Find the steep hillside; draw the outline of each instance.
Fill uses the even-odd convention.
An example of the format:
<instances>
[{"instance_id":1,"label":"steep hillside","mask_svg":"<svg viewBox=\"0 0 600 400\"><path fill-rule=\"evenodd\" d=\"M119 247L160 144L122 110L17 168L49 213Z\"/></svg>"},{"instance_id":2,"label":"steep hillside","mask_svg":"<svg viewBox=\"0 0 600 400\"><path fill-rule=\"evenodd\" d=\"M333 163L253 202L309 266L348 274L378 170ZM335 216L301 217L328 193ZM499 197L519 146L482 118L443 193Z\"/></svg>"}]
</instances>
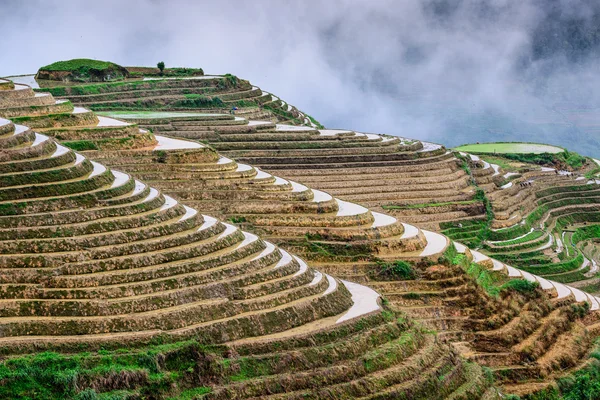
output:
<instances>
[{"instance_id":1,"label":"steep hillside","mask_svg":"<svg viewBox=\"0 0 600 400\"><path fill-rule=\"evenodd\" d=\"M282 357L272 349L286 348L298 355L288 342L321 343L311 329L330 331L330 315L313 315L318 319L299 328L265 327L257 339L227 338L236 354L232 361L220 361L230 350L215 351L203 368L211 368L207 398L252 397L292 398L353 397L384 398L494 398L496 391L489 386L492 376L505 393L525 394L554 387L556 380L584 366L597 331L599 299L578 289L518 269L449 240L444 236L400 221L423 213L426 208L478 204L480 215L474 216L488 226L494 222L492 194L502 192L504 170L468 155L448 153L442 146L386 136L275 123L276 115L260 107L236 112L261 112L274 119L260 122L208 108L212 112L134 111L111 113L111 117L97 117L97 122L61 126L54 115L39 113L15 103L4 110L19 122L37 124L44 135L52 136L93 160L134 175L180 200L188 207L224 217L276 245L312 260L320 270L374 287L382 293L389 313L375 313L371 318L399 324L414 337L421 326L439 331L439 343L447 357L434 353L427 363L395 347L379 348L368 354L378 359L373 370L372 358L361 358L359 371L345 363L325 362L331 372L323 373L324 364L310 362L298 379L294 363L273 364ZM382 175L430 191L435 202L426 206L366 204L380 208L376 211L352 202L362 183L374 181ZM358 300L370 298L368 287L344 282L322 298L347 290L337 301L345 310L335 322L356 316L351 308L375 310ZM439 180L456 171L474 198L442 202L455 191L437 192ZM331 182L342 184L348 192L322 191L310 187L319 184L318 174L323 172L318 163L326 160L347 165L345 169L332 168ZM278 161L266 165L270 173L239 160L260 161L262 152L283 163L294 162L303 180L279 175ZM271 284L254 283L255 289L274 301L275 295L261 291L279 286L283 277L276 276ZM160 85L191 84L205 79L173 80L165 78ZM448 163L431 176L429 187L426 183L428 166ZM56 87L53 92L90 90L87 86L65 88ZM334 278L322 284L325 293L333 286ZM456 215L444 223L454 223L466 215ZM487 375L479 367L464 360L489 367ZM393 193L402 193L400 185L390 187ZM594 232L580 231L581 239ZM423 165L425 178L417 173ZM543 177L552 171L538 170ZM404 356L388 358L398 351ZM372 339L371 330L362 340ZM139 130L138 124L152 130ZM202 337L199 343L212 343ZM128 123L111 118L126 118ZM382 170L372 165L381 162ZM158 132L181 138L161 136Z\"/></svg>"},{"instance_id":2,"label":"steep hillside","mask_svg":"<svg viewBox=\"0 0 600 400\"><path fill-rule=\"evenodd\" d=\"M0 317L2 350L8 357L2 364L2 397L34 396L38 398L75 397L100 393L107 396L164 398L177 395L216 398L313 397L375 397L416 395L424 398L449 395L468 384L469 389L495 399L495 392L479 367L465 362L446 344L437 340L435 335L392 311L382 309L377 292L359 284L339 280L311 268L300 258L255 235L201 213L125 173L110 169L27 127L2 119L0 123L0 191L1 213L3 306ZM1 81L4 114L21 110L20 118L29 117L48 134L62 135L65 145L86 137L102 149L121 146L141 164L199 163L220 157L214 151L198 143L155 136L118 121L88 115L79 125L66 115L90 113L84 109L66 109L60 116L27 107L36 96L27 88ZM30 379L21 372L36 371L40 378ZM44 350L60 351L29 356L19 355ZM48 97L46 105L61 104ZM59 121L71 121L64 127Z\"/></svg>"},{"instance_id":3,"label":"steep hillside","mask_svg":"<svg viewBox=\"0 0 600 400\"><path fill-rule=\"evenodd\" d=\"M469 218L484 218L484 207L459 160L441 145L411 139L361 133L348 130L325 130L309 116L283 101L243 80L230 76L205 76L200 78L181 79L149 80L126 83L44 89L57 96L68 98L76 104L98 110L117 110L107 114L134 122L157 133L183 138L200 140L210 144L224 155L256 166L287 179L296 180L378 211L384 210L408 223L414 223L424 228L438 230L440 222ZM202 116L207 113L225 114L211 120ZM173 114L173 111L185 111L185 114ZM297 128L289 125L305 125ZM128 108L136 111L124 112Z\"/></svg>"},{"instance_id":4,"label":"steep hillside","mask_svg":"<svg viewBox=\"0 0 600 400\"><path fill-rule=\"evenodd\" d=\"M571 152L568 158L559 153L552 155L544 153L538 155L509 153L492 155L481 153L477 155L462 153L469 162L478 185L485 192L489 205L490 218L486 221L478 221L444 224L444 233L469 245L481 247L483 252L530 272L564 283L569 283L594 293L599 293L595 240L600 237L593 224L598 222L598 165L596 160L583 158ZM489 180L495 180L496 184L491 184Z\"/></svg>"},{"instance_id":5,"label":"steep hillside","mask_svg":"<svg viewBox=\"0 0 600 400\"><path fill-rule=\"evenodd\" d=\"M423 397L456 391L470 376L481 376L477 388L483 394L491 383L476 366L463 362L448 346L412 322L381 309L376 292L364 286L337 279L313 269L301 259L260 238L185 205L125 173L110 169L24 126L2 119L0 123L0 184L3 305L0 316L2 351L9 356L1 365L3 398L34 396L38 398L76 397L98 393L126 398L202 395L206 398L257 397L284 395L320 398L325 392L340 397L363 395L410 393ZM158 137L135 156L148 163L156 155L163 160L198 161L199 154L215 154L197 143ZM0 97L12 97L19 89L2 82ZM42 353L31 357L18 354L52 349L66 354ZM22 375L23 371L39 371L36 380ZM448 373L447 378L439 381L439 373ZM70 135L84 127L71 127Z\"/></svg>"}]
</instances>

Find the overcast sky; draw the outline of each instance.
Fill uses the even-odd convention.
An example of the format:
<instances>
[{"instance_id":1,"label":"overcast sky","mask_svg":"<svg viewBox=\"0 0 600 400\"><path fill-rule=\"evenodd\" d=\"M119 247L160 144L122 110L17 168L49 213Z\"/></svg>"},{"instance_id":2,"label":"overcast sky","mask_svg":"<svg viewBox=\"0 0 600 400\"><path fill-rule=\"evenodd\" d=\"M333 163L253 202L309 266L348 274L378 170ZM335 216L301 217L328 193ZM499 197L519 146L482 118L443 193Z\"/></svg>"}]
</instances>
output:
<instances>
[{"instance_id":1,"label":"overcast sky","mask_svg":"<svg viewBox=\"0 0 600 400\"><path fill-rule=\"evenodd\" d=\"M320 0L187 1L133 0L76 1L64 0L0 0L2 20L0 43L0 76L35 72L41 66L59 60L74 58L91 58L113 61L122 65L153 65L162 60L169 66L203 67L207 74L233 73L279 96L315 117L327 126L429 139L452 145L480 136L482 141L539 139L565 145L562 133L574 128L561 107L576 102L579 107L597 107L599 88L597 48L590 48L584 55L553 48L552 40L561 42L551 29L540 34L548 36L549 50L537 57L534 50L541 26L551 26L555 19L572 18L584 24L594 24L599 2L579 0ZM594 138L587 146L597 144Z\"/></svg>"}]
</instances>

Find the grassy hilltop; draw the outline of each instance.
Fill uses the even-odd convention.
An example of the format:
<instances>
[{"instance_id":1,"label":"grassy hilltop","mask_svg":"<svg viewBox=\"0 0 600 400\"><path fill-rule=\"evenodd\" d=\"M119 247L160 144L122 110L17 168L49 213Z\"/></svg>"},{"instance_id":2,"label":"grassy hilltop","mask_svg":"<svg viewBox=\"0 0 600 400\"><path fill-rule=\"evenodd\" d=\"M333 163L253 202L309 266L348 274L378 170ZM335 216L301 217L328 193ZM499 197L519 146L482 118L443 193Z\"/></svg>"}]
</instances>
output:
<instances>
[{"instance_id":1,"label":"grassy hilltop","mask_svg":"<svg viewBox=\"0 0 600 400\"><path fill-rule=\"evenodd\" d=\"M111 62L88 59L74 59L65 61L59 61L40 68L37 73L36 78L54 81L73 82L100 82L121 80L129 77L129 72L123 67Z\"/></svg>"}]
</instances>

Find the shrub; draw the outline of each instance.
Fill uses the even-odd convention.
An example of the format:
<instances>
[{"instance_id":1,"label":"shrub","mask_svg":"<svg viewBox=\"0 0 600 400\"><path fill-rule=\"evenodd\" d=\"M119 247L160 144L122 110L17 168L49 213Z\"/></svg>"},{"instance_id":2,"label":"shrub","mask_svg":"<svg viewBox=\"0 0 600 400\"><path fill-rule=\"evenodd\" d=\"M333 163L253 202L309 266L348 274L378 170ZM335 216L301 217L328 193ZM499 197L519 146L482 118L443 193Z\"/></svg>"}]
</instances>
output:
<instances>
[{"instance_id":1,"label":"shrub","mask_svg":"<svg viewBox=\"0 0 600 400\"><path fill-rule=\"evenodd\" d=\"M229 218L231 222L236 224L243 223L247 222L246 218L243 216L233 216Z\"/></svg>"},{"instance_id":2,"label":"shrub","mask_svg":"<svg viewBox=\"0 0 600 400\"><path fill-rule=\"evenodd\" d=\"M600 364L597 359L597 354L592 354L593 360L587 368L577 371L572 375L558 380L558 383L562 396L561 398L569 400L577 400L596 399L600 398ZM554 398L559 398L558 396Z\"/></svg>"},{"instance_id":3,"label":"shrub","mask_svg":"<svg viewBox=\"0 0 600 400\"><path fill-rule=\"evenodd\" d=\"M391 263L378 262L379 271L376 275L380 277L386 278L392 280L411 280L417 278L417 273L409 263L401 260L398 260Z\"/></svg>"},{"instance_id":4,"label":"shrub","mask_svg":"<svg viewBox=\"0 0 600 400\"><path fill-rule=\"evenodd\" d=\"M566 165L574 169L578 169L582 167L586 160L585 158L577 153L566 150L560 153L545 153L535 154L531 153L527 154L515 154L511 153L503 155L505 158L516 161L541 165L557 166Z\"/></svg>"},{"instance_id":5,"label":"shrub","mask_svg":"<svg viewBox=\"0 0 600 400\"><path fill-rule=\"evenodd\" d=\"M455 246L452 243L444 252L442 256L440 258L439 262L449 264L449 263L453 263L453 259L454 260L458 254L458 253Z\"/></svg>"},{"instance_id":6,"label":"shrub","mask_svg":"<svg viewBox=\"0 0 600 400\"><path fill-rule=\"evenodd\" d=\"M577 243L589 239L600 238L600 225L590 225L584 227L578 228L573 235L572 239L573 243Z\"/></svg>"},{"instance_id":7,"label":"shrub","mask_svg":"<svg viewBox=\"0 0 600 400\"><path fill-rule=\"evenodd\" d=\"M196 94L185 94L185 99L179 100L173 103L173 107L198 108L220 108L224 107L223 101L218 97L210 97L202 95Z\"/></svg>"},{"instance_id":8,"label":"shrub","mask_svg":"<svg viewBox=\"0 0 600 400\"><path fill-rule=\"evenodd\" d=\"M228 83L231 87L235 87L237 85L238 81L238 77L234 75L228 73L224 75L224 76Z\"/></svg>"},{"instance_id":9,"label":"shrub","mask_svg":"<svg viewBox=\"0 0 600 400\"><path fill-rule=\"evenodd\" d=\"M523 279L513 279L503 284L500 288L501 291L508 291L512 290L516 291L520 293L529 295L534 293L540 285L536 282L531 282L527 280Z\"/></svg>"},{"instance_id":10,"label":"shrub","mask_svg":"<svg viewBox=\"0 0 600 400\"><path fill-rule=\"evenodd\" d=\"M76 397L77 400L94 400L98 399L97 392L93 389L86 389L78 394Z\"/></svg>"},{"instance_id":11,"label":"shrub","mask_svg":"<svg viewBox=\"0 0 600 400\"><path fill-rule=\"evenodd\" d=\"M488 270L484 267L474 262L470 262L465 268L465 273L475 280L476 284L484 290L489 296L493 297L497 297L500 293L500 289L498 286L498 274Z\"/></svg>"},{"instance_id":12,"label":"shrub","mask_svg":"<svg viewBox=\"0 0 600 400\"><path fill-rule=\"evenodd\" d=\"M159 151L155 151L156 156L155 160L159 163L163 163L163 164L167 162L167 152L163 150L157 150Z\"/></svg>"},{"instance_id":13,"label":"shrub","mask_svg":"<svg viewBox=\"0 0 600 400\"><path fill-rule=\"evenodd\" d=\"M98 150L98 147L96 143L91 141L86 140L83 140L79 141L75 141L63 142L64 145L69 148L76 151L97 150Z\"/></svg>"},{"instance_id":14,"label":"shrub","mask_svg":"<svg viewBox=\"0 0 600 400\"><path fill-rule=\"evenodd\" d=\"M566 164L575 169L578 169L582 167L585 162L585 157L582 156L574 152L570 152L566 150L565 149L564 155Z\"/></svg>"}]
</instances>

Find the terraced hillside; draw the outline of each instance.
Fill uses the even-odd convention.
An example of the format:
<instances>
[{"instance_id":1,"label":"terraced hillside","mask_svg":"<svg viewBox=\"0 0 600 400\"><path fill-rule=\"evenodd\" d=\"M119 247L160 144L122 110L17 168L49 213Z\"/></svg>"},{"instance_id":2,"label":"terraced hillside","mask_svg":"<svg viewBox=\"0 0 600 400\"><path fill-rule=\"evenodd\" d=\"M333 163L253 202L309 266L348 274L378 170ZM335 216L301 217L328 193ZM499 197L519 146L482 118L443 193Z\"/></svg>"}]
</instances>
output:
<instances>
[{"instance_id":1,"label":"terraced hillside","mask_svg":"<svg viewBox=\"0 0 600 400\"><path fill-rule=\"evenodd\" d=\"M3 169L2 180L4 254L2 260L5 298L14 300L3 307L3 341L6 346L17 345L56 346L84 340L97 344L118 340L125 341L151 338L163 331L178 337L202 334L207 342L220 341L253 336L267 327L248 321L268 318L269 312L285 318L273 332L297 326L319 317L345 313L352 305L351 292L333 278L310 269L303 261L252 235L188 207L123 173L111 170L25 127L2 120ZM369 311L379 309L373 303ZM153 150L161 151L161 143ZM14 241L16 228L19 239Z\"/></svg>"},{"instance_id":2,"label":"terraced hillside","mask_svg":"<svg viewBox=\"0 0 600 400\"><path fill-rule=\"evenodd\" d=\"M282 122L294 124L304 124L316 127L319 123L298 109L275 96L233 75L203 75L184 78L151 76L126 80L114 83L70 86L62 86L58 82L43 81L44 91L49 92L58 98L70 98L75 104L97 110L144 110L155 109L163 111L201 111L211 113L229 113L235 107L236 115L257 118L272 119ZM17 83L25 83L39 89L38 81L31 74L12 78ZM131 68L138 73L141 68Z\"/></svg>"},{"instance_id":3,"label":"terraced hillside","mask_svg":"<svg viewBox=\"0 0 600 400\"><path fill-rule=\"evenodd\" d=\"M598 272L595 245L595 241L598 236L593 224L598 222L599 181L594 177L598 172L598 164L592 159L584 160L582 169L572 172L556 167L542 167L527 163L517 163L501 158L495 158L512 170L506 172L497 165L488 162L478 156L464 154L481 167L476 178L480 186L486 190L491 212L493 217L486 223L479 221L446 224L443 232L470 245L481 246L484 252L527 271L561 282L567 282L597 294L600 290L596 276ZM501 183L495 185L487 185L481 176L494 178Z\"/></svg>"},{"instance_id":4,"label":"terraced hillside","mask_svg":"<svg viewBox=\"0 0 600 400\"><path fill-rule=\"evenodd\" d=\"M11 354L48 349L66 351L103 349L102 358L119 366L106 370L93 368L94 360L89 354L44 359L45 369L64 362L80 367L76 385L53 383L39 399L73 395L86 388L108 394L125 390L130 394L159 396L195 392L207 398L280 398L309 398L361 396L372 398L411 396L442 398L466 386L493 399L494 394L478 366L465 363L433 335L388 311L382 313L376 292L357 284L339 280L310 268L304 261L269 242L182 204L130 175L105 167L32 130L3 119L0 123L0 178L2 255L2 352ZM32 368L30 361L12 355L3 365L2 395L16 399L15 384L23 391L22 368ZM167 158L186 158L187 146L171 139L166 144L159 142L148 150ZM137 361L133 370L126 367L144 354L155 364L152 377ZM49 378L47 369L37 383ZM159 343L175 342L167 348Z\"/></svg>"},{"instance_id":5,"label":"terraced hillside","mask_svg":"<svg viewBox=\"0 0 600 400\"><path fill-rule=\"evenodd\" d=\"M427 249L425 236L433 234L400 222L395 218L334 197L291 180L284 179L221 155L212 148L193 141L169 138L140 130L137 125L106 117L100 116L89 125L54 127L41 116L32 122L39 130L60 140L65 146L82 151L91 158L134 175L184 201L189 205L232 220L275 242L287 243L296 242L294 249L306 256L313 255L315 245L336 254L345 249L349 257L370 258L372 254L393 259L398 257L415 258L422 256L440 256L448 242L440 237ZM211 114L193 117L209 123L233 121L228 116ZM167 154L173 142L177 148L186 148L185 154L177 156ZM30 116L14 117L20 121L31 123ZM74 111L89 112L81 108Z\"/></svg>"},{"instance_id":6,"label":"terraced hillside","mask_svg":"<svg viewBox=\"0 0 600 400\"><path fill-rule=\"evenodd\" d=\"M357 203L380 212L384 210L408 223L413 223L427 229L438 230L440 222L485 217L483 204L459 160L441 145L396 137L356 132L348 130L326 130L307 115L276 97L244 81L225 76L205 76L192 79L155 79L128 83L85 86L48 88L44 90L69 99L78 105L111 112L107 115L137 123L160 134L203 141L210 144L225 156L259 167L267 172L310 185L345 200ZM208 112L224 114L211 120L203 116ZM233 116L228 113L234 106L239 108ZM195 96L206 96L199 100L191 100ZM210 100L205 93L210 93Z\"/></svg>"},{"instance_id":7,"label":"terraced hillside","mask_svg":"<svg viewBox=\"0 0 600 400\"><path fill-rule=\"evenodd\" d=\"M105 149L84 152L108 159L128 156L140 165L223 165L222 158L213 150L198 143L155 136L132 125L95 115L86 109L65 108L64 112L51 114L23 106L35 95L25 88L2 81L0 98L11 99L0 112L19 108L22 112L13 118L39 126L43 134L4 119L0 120L0 181L3 257L2 351L12 356L3 366L1 395L14 398L26 393L37 393L39 398L71 397L85 389L108 394L125 390L131 395L199 393L206 398L281 398L308 398L337 397L396 398L404 396L464 398L465 394L496 398L491 382L477 365L465 362L450 347L416 324L381 308L377 293L362 285L339 280L309 267L303 260L254 235L207 216L123 172L115 171L66 147ZM311 201L298 201L305 206L329 207L334 211L322 217L325 224L336 221L333 232L344 233L343 221L353 221L351 231L376 233L378 226L390 225L390 247L403 244L404 226L392 218L335 199L290 181L283 185L288 195L299 192ZM78 351L102 349L102 359L118 365L107 370L92 367L100 361L87 354L44 359L43 376L23 388L22 370L34 368L37 359L21 358L13 354L40 350ZM65 362L79 367L76 384L60 383L47 372ZM149 377L147 366L132 361L149 355L154 366ZM271 187L283 186L275 178L261 177ZM418 243L426 247L425 237L416 230ZM241 167L229 159L226 170ZM17 108L12 101L18 94L22 96ZM45 388L43 379L51 379L51 389ZM423 252L419 250L407 254L415 258ZM49 135L62 139L57 144ZM175 342L166 349L163 342ZM186 363L174 362L184 356Z\"/></svg>"},{"instance_id":8,"label":"terraced hillside","mask_svg":"<svg viewBox=\"0 0 600 400\"><path fill-rule=\"evenodd\" d=\"M484 216L481 201L475 198L475 190L469 183L469 177L460 166L456 158L442 146L408 139L342 130L328 130L269 123L238 118L237 124L233 126L218 126L218 123L207 124L189 117L145 120L133 118L135 122L154 131L179 137L206 141L226 156L257 166L271 173L302 182L346 200L400 217L407 222L431 229L436 229L440 221Z\"/></svg>"},{"instance_id":9,"label":"terraced hillside","mask_svg":"<svg viewBox=\"0 0 600 400\"><path fill-rule=\"evenodd\" d=\"M210 148L193 142L158 137L165 147L149 153L147 148L119 149L119 140L107 140L100 145L106 150L93 150L86 154L149 180L179 198L185 198L198 208L209 207L265 235L272 241L283 244L321 262L316 265L332 274L359 279L380 289L393 309L406 312L426 325L440 331L443 338L451 342L466 357L491 367L507 392L523 393L552 386L555 378L579 366L590 348L596 325L598 299L579 290L520 271L457 244L453 245L443 236L400 222L395 218L336 198L293 181L275 176L220 155ZM491 396L483 378L473 378L457 389L457 393L484 393ZM237 120L228 116L190 116L206 125ZM422 262L409 269L413 272L403 277L396 272L406 267L399 259ZM175 144L186 148L185 157L165 152ZM77 147L91 137L82 135L80 141L71 141L70 146ZM483 168L476 178L482 187L487 168ZM455 245L466 256L452 256ZM524 281L534 282L547 293L539 291ZM533 350L528 343L544 343ZM556 324L557 328L547 335L548 327ZM492 166L494 175L501 173ZM595 311L587 316L587 308ZM536 378L535 385L527 379ZM512 341L504 340L507 333Z\"/></svg>"}]
</instances>

